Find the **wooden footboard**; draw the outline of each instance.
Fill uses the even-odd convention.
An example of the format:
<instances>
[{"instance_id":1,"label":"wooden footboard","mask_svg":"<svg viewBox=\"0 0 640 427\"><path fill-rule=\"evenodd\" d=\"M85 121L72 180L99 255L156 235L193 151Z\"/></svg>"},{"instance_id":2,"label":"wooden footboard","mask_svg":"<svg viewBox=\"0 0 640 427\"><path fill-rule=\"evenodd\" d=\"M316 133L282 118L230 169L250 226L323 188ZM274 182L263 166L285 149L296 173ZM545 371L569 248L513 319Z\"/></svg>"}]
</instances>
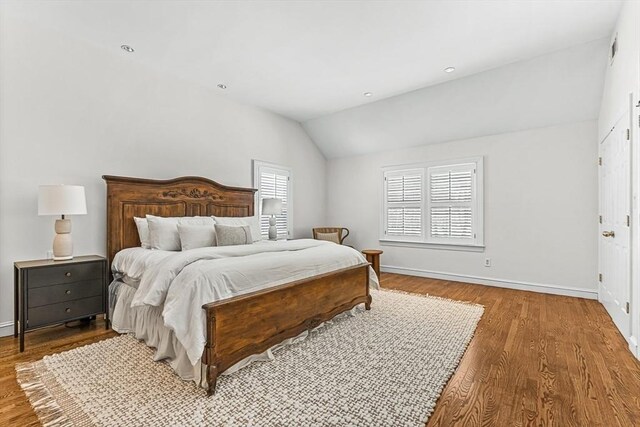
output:
<instances>
[{"instance_id":1,"label":"wooden footboard","mask_svg":"<svg viewBox=\"0 0 640 427\"><path fill-rule=\"evenodd\" d=\"M204 305L207 321L207 341L202 360L207 366L208 395L214 394L218 375L245 357L263 352L286 339L296 336L303 332L314 328L338 314L348 310L361 303L365 303L366 310L370 309L371 299L369 291L369 264L344 269L248 294Z\"/></svg>"}]
</instances>

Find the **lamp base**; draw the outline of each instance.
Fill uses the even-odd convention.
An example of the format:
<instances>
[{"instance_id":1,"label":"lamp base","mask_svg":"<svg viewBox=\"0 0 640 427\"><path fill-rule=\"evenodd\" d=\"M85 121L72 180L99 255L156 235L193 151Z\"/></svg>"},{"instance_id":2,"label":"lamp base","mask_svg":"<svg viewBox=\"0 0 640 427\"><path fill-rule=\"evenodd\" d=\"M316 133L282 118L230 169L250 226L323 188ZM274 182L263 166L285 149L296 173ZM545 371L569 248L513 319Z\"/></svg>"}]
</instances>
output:
<instances>
[{"instance_id":1,"label":"lamp base","mask_svg":"<svg viewBox=\"0 0 640 427\"><path fill-rule=\"evenodd\" d=\"M73 245L71 233L71 221L68 219L57 219L55 225L56 235L53 244L53 261L65 260L69 260L73 258Z\"/></svg>"},{"instance_id":2,"label":"lamp base","mask_svg":"<svg viewBox=\"0 0 640 427\"><path fill-rule=\"evenodd\" d=\"M270 227L269 226L268 236L269 240L277 240L277 236L276 219L275 215L271 215L269 219L269 223Z\"/></svg>"}]
</instances>

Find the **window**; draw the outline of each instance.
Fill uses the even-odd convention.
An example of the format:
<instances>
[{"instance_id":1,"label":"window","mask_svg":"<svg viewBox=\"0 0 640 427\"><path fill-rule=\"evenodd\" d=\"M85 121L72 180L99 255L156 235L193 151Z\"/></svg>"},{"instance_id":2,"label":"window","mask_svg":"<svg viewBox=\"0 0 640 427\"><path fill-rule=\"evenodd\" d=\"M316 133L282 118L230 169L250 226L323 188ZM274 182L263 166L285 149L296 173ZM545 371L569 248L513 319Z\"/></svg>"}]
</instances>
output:
<instances>
[{"instance_id":1,"label":"window","mask_svg":"<svg viewBox=\"0 0 640 427\"><path fill-rule=\"evenodd\" d=\"M385 174L386 213L386 234L389 236L398 236L407 238L409 239L422 237L422 201L423 171L419 169L411 170L390 171Z\"/></svg>"},{"instance_id":2,"label":"window","mask_svg":"<svg viewBox=\"0 0 640 427\"><path fill-rule=\"evenodd\" d=\"M384 175L382 241L409 242L438 245L483 246L483 197L482 178L483 166L482 157L455 161L426 163L425 164L385 168Z\"/></svg>"},{"instance_id":3,"label":"window","mask_svg":"<svg viewBox=\"0 0 640 427\"><path fill-rule=\"evenodd\" d=\"M448 166L440 166L427 168L429 193L428 206L429 234L430 240L434 242L438 241L449 242L455 239L463 241L475 240L474 219L475 204L474 197L474 186L475 163Z\"/></svg>"},{"instance_id":4,"label":"window","mask_svg":"<svg viewBox=\"0 0 640 427\"><path fill-rule=\"evenodd\" d=\"M260 227L263 238L268 238L269 220L269 215L262 215L262 199L267 198L278 198L282 200L282 214L276 216L276 225L278 238L289 238L292 234L292 215L291 208L292 204L291 195L291 171L289 168L269 163L254 160L254 186L258 189L256 199L256 208L260 217Z\"/></svg>"}]
</instances>

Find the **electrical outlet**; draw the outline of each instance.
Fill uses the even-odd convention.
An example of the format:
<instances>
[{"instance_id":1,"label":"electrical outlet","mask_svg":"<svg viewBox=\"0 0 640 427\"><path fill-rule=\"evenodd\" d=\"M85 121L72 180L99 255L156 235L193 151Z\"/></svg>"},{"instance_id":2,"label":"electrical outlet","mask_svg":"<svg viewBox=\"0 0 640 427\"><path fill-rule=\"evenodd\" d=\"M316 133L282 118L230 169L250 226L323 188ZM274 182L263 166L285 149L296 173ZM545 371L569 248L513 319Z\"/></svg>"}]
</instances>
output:
<instances>
[{"instance_id":1,"label":"electrical outlet","mask_svg":"<svg viewBox=\"0 0 640 427\"><path fill-rule=\"evenodd\" d=\"M490 267L491 265L491 258L485 258L484 262L484 266L486 267Z\"/></svg>"},{"instance_id":2,"label":"electrical outlet","mask_svg":"<svg viewBox=\"0 0 640 427\"><path fill-rule=\"evenodd\" d=\"M53 250L48 250L46 254L46 259L53 259Z\"/></svg>"}]
</instances>

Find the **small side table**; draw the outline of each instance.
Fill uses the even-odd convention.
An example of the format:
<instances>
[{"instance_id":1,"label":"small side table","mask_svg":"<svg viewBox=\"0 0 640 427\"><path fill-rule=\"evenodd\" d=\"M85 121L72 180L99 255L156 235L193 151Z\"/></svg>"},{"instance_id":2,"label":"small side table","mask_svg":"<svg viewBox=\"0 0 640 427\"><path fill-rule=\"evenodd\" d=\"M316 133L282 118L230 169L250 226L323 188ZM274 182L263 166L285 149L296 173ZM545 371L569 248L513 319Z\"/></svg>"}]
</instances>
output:
<instances>
[{"instance_id":1,"label":"small side table","mask_svg":"<svg viewBox=\"0 0 640 427\"><path fill-rule=\"evenodd\" d=\"M366 249L361 251L366 257L367 261L372 264L372 266L379 280L380 280L380 256L383 252L382 250Z\"/></svg>"}]
</instances>

